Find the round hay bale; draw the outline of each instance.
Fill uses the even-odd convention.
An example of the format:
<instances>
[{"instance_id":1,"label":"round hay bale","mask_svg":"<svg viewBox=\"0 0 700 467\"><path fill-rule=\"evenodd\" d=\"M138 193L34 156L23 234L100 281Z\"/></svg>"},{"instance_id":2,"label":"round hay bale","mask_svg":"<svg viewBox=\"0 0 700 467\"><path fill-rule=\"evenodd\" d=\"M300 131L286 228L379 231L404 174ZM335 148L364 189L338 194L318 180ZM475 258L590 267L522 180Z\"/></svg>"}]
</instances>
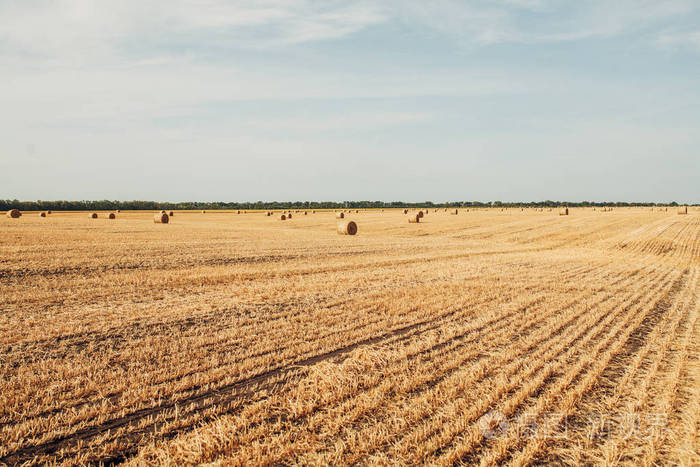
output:
<instances>
[{"instance_id":1,"label":"round hay bale","mask_svg":"<svg viewBox=\"0 0 700 467\"><path fill-rule=\"evenodd\" d=\"M564 208L560 208L559 215L569 215L569 212L568 207L562 207Z\"/></svg>"},{"instance_id":2,"label":"round hay bale","mask_svg":"<svg viewBox=\"0 0 700 467\"><path fill-rule=\"evenodd\" d=\"M202 214L206 214L206 210L202 210L201 212Z\"/></svg>"},{"instance_id":3,"label":"round hay bale","mask_svg":"<svg viewBox=\"0 0 700 467\"><path fill-rule=\"evenodd\" d=\"M280 221L281 220L283 221L287 219L286 215L284 214L283 213L280 217Z\"/></svg>"},{"instance_id":4,"label":"round hay bale","mask_svg":"<svg viewBox=\"0 0 700 467\"><path fill-rule=\"evenodd\" d=\"M173 217L174 216L174 212L172 211L171 211L168 213L169 217Z\"/></svg>"},{"instance_id":5,"label":"round hay bale","mask_svg":"<svg viewBox=\"0 0 700 467\"><path fill-rule=\"evenodd\" d=\"M345 216L343 212L339 212L337 213L336 213L335 217L338 219L343 219Z\"/></svg>"},{"instance_id":6,"label":"round hay bale","mask_svg":"<svg viewBox=\"0 0 700 467\"><path fill-rule=\"evenodd\" d=\"M10 218L16 218L14 219L21 217L22 214L21 213L18 209L12 209L8 211L7 212L7 217Z\"/></svg>"},{"instance_id":7,"label":"round hay bale","mask_svg":"<svg viewBox=\"0 0 700 467\"><path fill-rule=\"evenodd\" d=\"M421 210L415 215L419 218L423 218L424 216L424 214L422 210Z\"/></svg>"},{"instance_id":8,"label":"round hay bale","mask_svg":"<svg viewBox=\"0 0 700 467\"><path fill-rule=\"evenodd\" d=\"M306 211L304 211L304 215L308 215L308 212Z\"/></svg>"},{"instance_id":9,"label":"round hay bale","mask_svg":"<svg viewBox=\"0 0 700 467\"><path fill-rule=\"evenodd\" d=\"M458 215L458 209L453 209L455 210L451 210L450 213L452 215Z\"/></svg>"},{"instance_id":10,"label":"round hay bale","mask_svg":"<svg viewBox=\"0 0 700 467\"><path fill-rule=\"evenodd\" d=\"M154 223L160 223L165 224L169 223L169 217L166 213L162 212L164 213L155 214L154 217Z\"/></svg>"},{"instance_id":11,"label":"round hay bale","mask_svg":"<svg viewBox=\"0 0 700 467\"><path fill-rule=\"evenodd\" d=\"M353 221L345 221L337 224L337 233L343 235L354 235L358 232L357 224Z\"/></svg>"},{"instance_id":12,"label":"round hay bale","mask_svg":"<svg viewBox=\"0 0 700 467\"><path fill-rule=\"evenodd\" d=\"M403 212L403 214L408 214L408 210L406 209L404 209Z\"/></svg>"},{"instance_id":13,"label":"round hay bale","mask_svg":"<svg viewBox=\"0 0 700 467\"><path fill-rule=\"evenodd\" d=\"M161 210L160 213L160 214L164 214L167 212L165 210Z\"/></svg>"},{"instance_id":14,"label":"round hay bale","mask_svg":"<svg viewBox=\"0 0 700 467\"><path fill-rule=\"evenodd\" d=\"M89 218L93 219L97 219L98 218L98 214L96 213L91 213L90 215L89 213Z\"/></svg>"},{"instance_id":15,"label":"round hay bale","mask_svg":"<svg viewBox=\"0 0 700 467\"><path fill-rule=\"evenodd\" d=\"M687 214L687 206L682 206L678 208L678 213L679 215L683 215Z\"/></svg>"},{"instance_id":16,"label":"round hay bale","mask_svg":"<svg viewBox=\"0 0 700 467\"><path fill-rule=\"evenodd\" d=\"M116 211L116 213L120 213L121 212L118 208Z\"/></svg>"},{"instance_id":17,"label":"round hay bale","mask_svg":"<svg viewBox=\"0 0 700 467\"><path fill-rule=\"evenodd\" d=\"M270 212L266 212L266 216L268 216L268 217L272 215L272 213Z\"/></svg>"},{"instance_id":18,"label":"round hay bale","mask_svg":"<svg viewBox=\"0 0 700 467\"><path fill-rule=\"evenodd\" d=\"M46 213L47 214L49 215L53 213L52 212L51 210L47 210Z\"/></svg>"},{"instance_id":19,"label":"round hay bale","mask_svg":"<svg viewBox=\"0 0 700 467\"><path fill-rule=\"evenodd\" d=\"M292 217L292 213L290 212L287 216L288 219L291 219Z\"/></svg>"},{"instance_id":20,"label":"round hay bale","mask_svg":"<svg viewBox=\"0 0 700 467\"><path fill-rule=\"evenodd\" d=\"M44 212L41 212L40 215L40 217L45 217L48 215Z\"/></svg>"},{"instance_id":21,"label":"round hay bale","mask_svg":"<svg viewBox=\"0 0 700 467\"><path fill-rule=\"evenodd\" d=\"M315 214L317 212L314 210L313 209L312 214Z\"/></svg>"},{"instance_id":22,"label":"round hay bale","mask_svg":"<svg viewBox=\"0 0 700 467\"><path fill-rule=\"evenodd\" d=\"M241 211L239 210L238 209L237 214L241 214Z\"/></svg>"},{"instance_id":23,"label":"round hay bale","mask_svg":"<svg viewBox=\"0 0 700 467\"><path fill-rule=\"evenodd\" d=\"M408 221L410 223L418 223L420 222L420 218L418 214L413 215L409 216Z\"/></svg>"},{"instance_id":24,"label":"round hay bale","mask_svg":"<svg viewBox=\"0 0 700 467\"><path fill-rule=\"evenodd\" d=\"M108 219L116 219L116 217L115 213L109 213L108 215Z\"/></svg>"}]
</instances>

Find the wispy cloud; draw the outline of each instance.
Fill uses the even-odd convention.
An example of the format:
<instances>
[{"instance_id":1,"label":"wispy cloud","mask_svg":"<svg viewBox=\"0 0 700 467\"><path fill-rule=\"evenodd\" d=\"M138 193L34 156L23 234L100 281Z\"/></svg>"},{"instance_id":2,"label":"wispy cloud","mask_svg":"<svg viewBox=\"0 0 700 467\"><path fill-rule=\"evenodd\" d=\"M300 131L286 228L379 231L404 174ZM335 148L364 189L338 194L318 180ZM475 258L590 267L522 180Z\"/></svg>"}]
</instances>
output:
<instances>
[{"instance_id":1,"label":"wispy cloud","mask_svg":"<svg viewBox=\"0 0 700 467\"><path fill-rule=\"evenodd\" d=\"M688 31L668 31L660 33L657 38L657 44L662 47L667 48L688 48L700 51L700 30L692 30Z\"/></svg>"}]
</instances>

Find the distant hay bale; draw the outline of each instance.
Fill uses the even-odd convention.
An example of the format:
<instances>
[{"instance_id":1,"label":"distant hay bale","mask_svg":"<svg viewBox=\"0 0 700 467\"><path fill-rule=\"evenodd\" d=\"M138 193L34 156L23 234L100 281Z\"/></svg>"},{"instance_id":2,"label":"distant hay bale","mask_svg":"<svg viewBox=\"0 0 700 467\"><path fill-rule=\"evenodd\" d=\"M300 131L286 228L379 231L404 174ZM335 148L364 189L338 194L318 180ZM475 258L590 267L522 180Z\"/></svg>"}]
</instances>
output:
<instances>
[{"instance_id":1,"label":"distant hay bale","mask_svg":"<svg viewBox=\"0 0 700 467\"><path fill-rule=\"evenodd\" d=\"M202 210L201 212L202 214L206 214L206 210Z\"/></svg>"},{"instance_id":2,"label":"distant hay bale","mask_svg":"<svg viewBox=\"0 0 700 467\"><path fill-rule=\"evenodd\" d=\"M241 214L241 211L239 210L238 209L237 214Z\"/></svg>"},{"instance_id":3,"label":"distant hay bale","mask_svg":"<svg viewBox=\"0 0 700 467\"><path fill-rule=\"evenodd\" d=\"M172 211L171 211L168 213L169 217L173 217L174 216L174 212Z\"/></svg>"},{"instance_id":4,"label":"distant hay bale","mask_svg":"<svg viewBox=\"0 0 700 467\"><path fill-rule=\"evenodd\" d=\"M89 213L89 218L96 219L98 218L98 214L96 213L91 213L90 215Z\"/></svg>"},{"instance_id":5,"label":"distant hay bale","mask_svg":"<svg viewBox=\"0 0 700 467\"><path fill-rule=\"evenodd\" d=\"M292 217L292 213L290 212L287 216L288 219L291 219Z\"/></svg>"},{"instance_id":6,"label":"distant hay bale","mask_svg":"<svg viewBox=\"0 0 700 467\"><path fill-rule=\"evenodd\" d=\"M679 215L683 215L687 214L687 206L682 206L678 208L678 213Z\"/></svg>"},{"instance_id":7,"label":"distant hay bale","mask_svg":"<svg viewBox=\"0 0 700 467\"><path fill-rule=\"evenodd\" d=\"M109 218L107 219L116 219L116 217L115 213L109 213L107 217Z\"/></svg>"},{"instance_id":8,"label":"distant hay bale","mask_svg":"<svg viewBox=\"0 0 700 467\"><path fill-rule=\"evenodd\" d=\"M118 208L116 211L116 213L120 213L121 212Z\"/></svg>"},{"instance_id":9,"label":"distant hay bale","mask_svg":"<svg viewBox=\"0 0 700 467\"><path fill-rule=\"evenodd\" d=\"M337 212L335 216L338 219L343 219L345 216L343 212Z\"/></svg>"},{"instance_id":10,"label":"distant hay bale","mask_svg":"<svg viewBox=\"0 0 700 467\"><path fill-rule=\"evenodd\" d=\"M420 222L420 218L418 214L411 214L413 215L409 216L408 221L410 223L418 223Z\"/></svg>"},{"instance_id":11,"label":"distant hay bale","mask_svg":"<svg viewBox=\"0 0 700 467\"><path fill-rule=\"evenodd\" d=\"M46 212L41 212L40 215L40 217L45 217L47 216Z\"/></svg>"},{"instance_id":12,"label":"distant hay bale","mask_svg":"<svg viewBox=\"0 0 700 467\"><path fill-rule=\"evenodd\" d=\"M280 221L281 220L283 221L287 219L286 215L284 214L283 213L280 217Z\"/></svg>"},{"instance_id":13,"label":"distant hay bale","mask_svg":"<svg viewBox=\"0 0 700 467\"><path fill-rule=\"evenodd\" d=\"M421 210L415 215L419 218L423 218L424 216L424 214L422 210Z\"/></svg>"},{"instance_id":14,"label":"distant hay bale","mask_svg":"<svg viewBox=\"0 0 700 467\"><path fill-rule=\"evenodd\" d=\"M160 214L164 214L167 212L165 210L161 210L160 213Z\"/></svg>"},{"instance_id":15,"label":"distant hay bale","mask_svg":"<svg viewBox=\"0 0 700 467\"><path fill-rule=\"evenodd\" d=\"M315 214L317 212L314 210L313 209L312 214Z\"/></svg>"},{"instance_id":16,"label":"distant hay bale","mask_svg":"<svg viewBox=\"0 0 700 467\"><path fill-rule=\"evenodd\" d=\"M266 211L266 216L268 216L268 217L272 215L272 213L268 211L267 213Z\"/></svg>"},{"instance_id":17,"label":"distant hay bale","mask_svg":"<svg viewBox=\"0 0 700 467\"><path fill-rule=\"evenodd\" d=\"M308 215L308 212L306 211L304 211L304 215Z\"/></svg>"},{"instance_id":18,"label":"distant hay bale","mask_svg":"<svg viewBox=\"0 0 700 467\"><path fill-rule=\"evenodd\" d=\"M169 223L169 216L164 212L153 215L155 216L154 217L154 223L160 223L165 224Z\"/></svg>"},{"instance_id":19,"label":"distant hay bale","mask_svg":"<svg viewBox=\"0 0 700 467\"><path fill-rule=\"evenodd\" d=\"M408 214L408 210L406 209L404 209L403 212L403 214Z\"/></svg>"},{"instance_id":20,"label":"distant hay bale","mask_svg":"<svg viewBox=\"0 0 700 467\"><path fill-rule=\"evenodd\" d=\"M7 212L7 217L10 218L16 218L14 219L21 217L22 214L21 213L18 209L12 209L8 211Z\"/></svg>"},{"instance_id":21,"label":"distant hay bale","mask_svg":"<svg viewBox=\"0 0 700 467\"><path fill-rule=\"evenodd\" d=\"M47 210L46 213L47 214L49 215L53 213L52 212L51 210Z\"/></svg>"},{"instance_id":22,"label":"distant hay bale","mask_svg":"<svg viewBox=\"0 0 700 467\"><path fill-rule=\"evenodd\" d=\"M337 233L344 235L355 235L358 229L357 224L353 221L345 221L337 224Z\"/></svg>"},{"instance_id":23,"label":"distant hay bale","mask_svg":"<svg viewBox=\"0 0 700 467\"><path fill-rule=\"evenodd\" d=\"M455 210L451 210L450 213L452 215L458 215L458 211L459 213L458 209L453 209Z\"/></svg>"},{"instance_id":24,"label":"distant hay bale","mask_svg":"<svg viewBox=\"0 0 700 467\"><path fill-rule=\"evenodd\" d=\"M559 213L560 216L565 215L569 215L569 212L568 207L562 207L564 208L560 208Z\"/></svg>"}]
</instances>

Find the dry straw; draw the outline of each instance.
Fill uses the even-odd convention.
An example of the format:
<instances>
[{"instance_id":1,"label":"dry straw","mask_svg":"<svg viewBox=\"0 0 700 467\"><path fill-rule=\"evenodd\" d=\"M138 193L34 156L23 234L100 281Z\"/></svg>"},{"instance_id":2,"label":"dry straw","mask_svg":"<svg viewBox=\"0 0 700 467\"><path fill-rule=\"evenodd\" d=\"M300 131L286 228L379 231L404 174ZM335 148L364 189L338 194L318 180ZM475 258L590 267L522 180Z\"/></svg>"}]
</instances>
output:
<instances>
[{"instance_id":1,"label":"dry straw","mask_svg":"<svg viewBox=\"0 0 700 467\"><path fill-rule=\"evenodd\" d=\"M354 235L358 232L357 224L353 221L344 221L346 222L341 222L337 224L337 233L344 235Z\"/></svg>"},{"instance_id":2,"label":"dry straw","mask_svg":"<svg viewBox=\"0 0 700 467\"><path fill-rule=\"evenodd\" d=\"M159 213L154 215L154 223L160 223L165 224L169 223L169 217L166 213L162 212L164 213Z\"/></svg>"},{"instance_id":3,"label":"dry straw","mask_svg":"<svg viewBox=\"0 0 700 467\"><path fill-rule=\"evenodd\" d=\"M10 218L17 218L21 217L22 214L21 213L18 209L13 209L9 211L7 211L7 217Z\"/></svg>"},{"instance_id":4,"label":"dry straw","mask_svg":"<svg viewBox=\"0 0 700 467\"><path fill-rule=\"evenodd\" d=\"M339 212L337 213L336 213L335 217L338 219L343 219L345 216L343 212Z\"/></svg>"}]
</instances>

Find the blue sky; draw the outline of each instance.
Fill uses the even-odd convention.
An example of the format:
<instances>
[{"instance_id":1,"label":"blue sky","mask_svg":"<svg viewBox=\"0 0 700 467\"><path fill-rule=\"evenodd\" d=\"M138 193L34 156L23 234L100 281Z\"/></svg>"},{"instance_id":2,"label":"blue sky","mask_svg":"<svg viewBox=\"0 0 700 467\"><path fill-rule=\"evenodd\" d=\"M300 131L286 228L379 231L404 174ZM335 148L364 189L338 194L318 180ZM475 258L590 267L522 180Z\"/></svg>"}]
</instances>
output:
<instances>
[{"instance_id":1,"label":"blue sky","mask_svg":"<svg viewBox=\"0 0 700 467\"><path fill-rule=\"evenodd\" d=\"M700 1L550 1L546 0L321 2L293 0L246 2L190 1L0 1L0 198L41 199L245 200L539 200L548 199L700 202Z\"/></svg>"}]
</instances>

